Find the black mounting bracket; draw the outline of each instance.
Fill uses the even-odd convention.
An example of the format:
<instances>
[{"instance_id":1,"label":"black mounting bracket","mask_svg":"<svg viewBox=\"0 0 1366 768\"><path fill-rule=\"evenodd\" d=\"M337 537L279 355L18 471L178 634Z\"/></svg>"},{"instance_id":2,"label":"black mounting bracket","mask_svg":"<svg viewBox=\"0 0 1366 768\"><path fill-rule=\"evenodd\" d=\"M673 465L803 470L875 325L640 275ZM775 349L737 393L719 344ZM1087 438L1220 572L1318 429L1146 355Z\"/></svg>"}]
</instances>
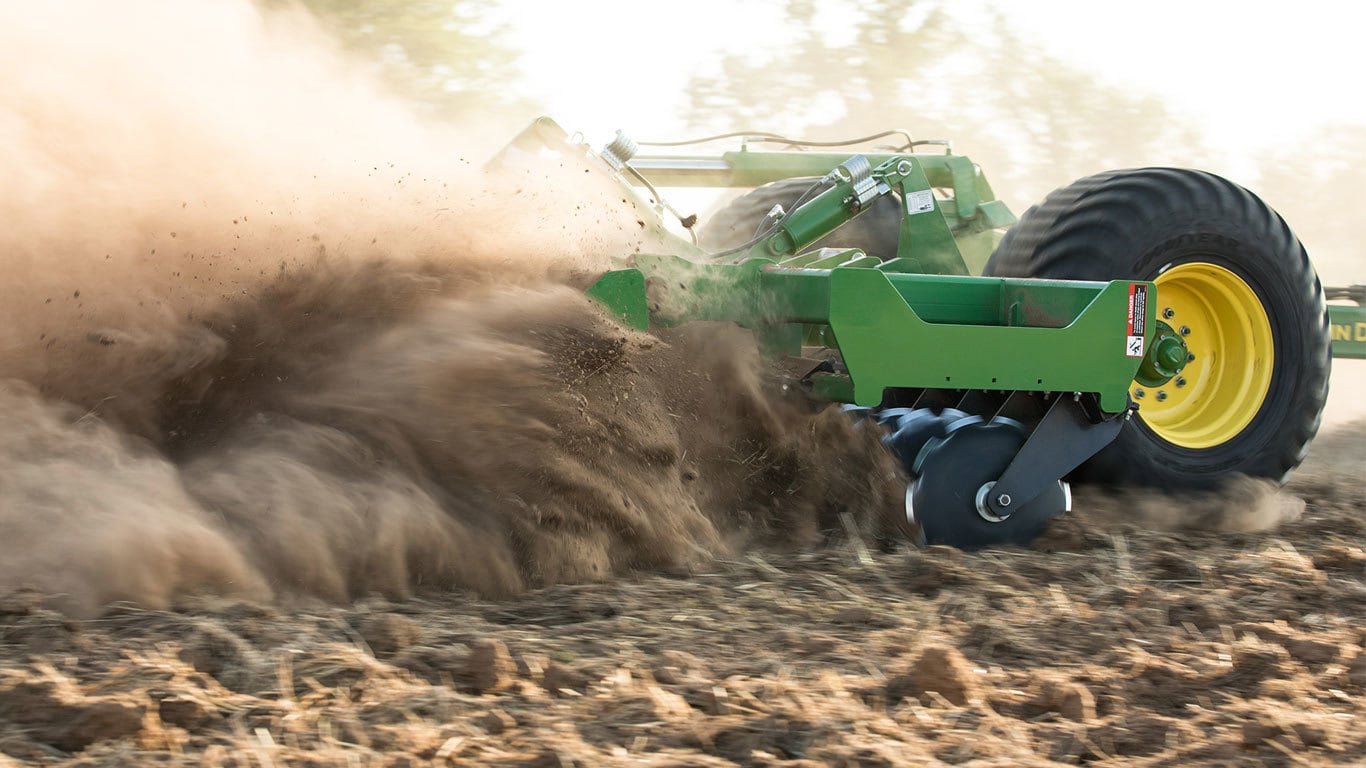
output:
<instances>
[{"instance_id":1,"label":"black mounting bracket","mask_svg":"<svg viewBox=\"0 0 1366 768\"><path fill-rule=\"evenodd\" d=\"M1044 416L1029 436L1024 445L992 487L985 500L992 513L1005 518L1034 499L1051 483L1056 482L1104 448L1115 439L1128 419L1128 413L1106 416L1099 411L1093 395L1060 395L1056 397Z\"/></svg>"}]
</instances>

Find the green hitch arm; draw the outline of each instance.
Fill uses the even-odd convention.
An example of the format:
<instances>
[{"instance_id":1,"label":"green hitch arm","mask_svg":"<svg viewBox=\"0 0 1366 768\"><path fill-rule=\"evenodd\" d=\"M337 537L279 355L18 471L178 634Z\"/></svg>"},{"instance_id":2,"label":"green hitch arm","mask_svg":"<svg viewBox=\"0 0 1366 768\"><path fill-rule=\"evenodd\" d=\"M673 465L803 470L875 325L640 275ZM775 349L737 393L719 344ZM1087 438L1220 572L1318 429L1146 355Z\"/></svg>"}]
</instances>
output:
<instances>
[{"instance_id":1,"label":"green hitch arm","mask_svg":"<svg viewBox=\"0 0 1366 768\"><path fill-rule=\"evenodd\" d=\"M793 255L865 212L869 204L891 189L884 184L878 188L881 182L873 179L871 166L865 156L855 155L840 163L835 169L821 177L813 186L827 188L782 215L771 233L764 237L749 250L748 256L755 258L779 258Z\"/></svg>"},{"instance_id":2,"label":"green hitch arm","mask_svg":"<svg viewBox=\"0 0 1366 768\"><path fill-rule=\"evenodd\" d=\"M830 186L779 219L772 232L751 247L747 255L752 258L782 258L794 255L864 213L878 199L897 191L900 195L902 213L898 241L897 271L966 276L969 272L952 231L919 158L911 155L893 155L874 168L866 155L853 155L816 183Z\"/></svg>"}]
</instances>

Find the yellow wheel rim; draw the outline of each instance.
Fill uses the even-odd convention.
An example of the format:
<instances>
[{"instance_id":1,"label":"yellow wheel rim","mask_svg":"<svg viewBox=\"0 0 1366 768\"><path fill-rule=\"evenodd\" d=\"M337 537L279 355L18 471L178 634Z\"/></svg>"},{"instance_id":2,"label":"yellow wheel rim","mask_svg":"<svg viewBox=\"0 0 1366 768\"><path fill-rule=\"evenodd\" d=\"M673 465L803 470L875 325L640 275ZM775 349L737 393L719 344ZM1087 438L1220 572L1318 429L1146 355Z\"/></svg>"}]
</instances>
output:
<instances>
[{"instance_id":1,"label":"yellow wheel rim","mask_svg":"<svg viewBox=\"0 0 1366 768\"><path fill-rule=\"evenodd\" d=\"M1131 390L1143 422L1165 441L1193 450L1224 444L1243 430L1260 410L1268 392L1275 357L1270 324L1262 304L1247 283L1228 269L1208 263L1189 263L1170 268L1156 278L1159 317L1183 335L1193 359L1179 375L1157 389L1135 383Z\"/></svg>"}]
</instances>

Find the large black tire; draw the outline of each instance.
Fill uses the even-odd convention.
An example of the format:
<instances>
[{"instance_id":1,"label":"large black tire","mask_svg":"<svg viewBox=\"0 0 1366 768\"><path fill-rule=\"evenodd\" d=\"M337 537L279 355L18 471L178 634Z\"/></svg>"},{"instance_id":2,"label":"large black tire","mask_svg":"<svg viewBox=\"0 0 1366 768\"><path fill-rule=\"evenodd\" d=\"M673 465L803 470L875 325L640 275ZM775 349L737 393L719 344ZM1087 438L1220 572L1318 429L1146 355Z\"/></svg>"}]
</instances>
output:
<instances>
[{"instance_id":1,"label":"large black tire","mask_svg":"<svg viewBox=\"0 0 1366 768\"><path fill-rule=\"evenodd\" d=\"M705 220L699 230L699 244L708 251L715 252L734 248L750 241L774 205L782 205L787 212L818 179L798 177L770 183L759 187L737 198ZM895 258L901 217L899 196L893 194L878 198L870 209L811 246L859 248L869 255L886 261Z\"/></svg>"},{"instance_id":2,"label":"large black tire","mask_svg":"<svg viewBox=\"0 0 1366 768\"><path fill-rule=\"evenodd\" d=\"M1268 339L1274 358L1242 373L1231 367L1204 380L1206 402L1223 403L1246 413L1219 429L1215 410L1205 413L1214 428L1197 440L1162 421L1155 392L1145 392L1151 415L1144 419L1144 400L1138 399L1139 413L1113 443L1074 473L1073 480L1167 488L1211 487L1235 473L1282 481L1302 460L1317 430L1327 394L1331 360L1327 312L1322 288L1301 244L1281 217L1250 191L1212 174L1185 169L1149 168L1099 173L1054 192L1009 230L983 270L986 275L1104 281L1126 279L1157 280L1159 313L1164 306L1164 279L1172 296L1184 296L1196 316L1207 298L1198 294L1202 275L1235 296L1247 296L1241 306L1256 324L1258 308L1264 315L1263 332L1252 325L1243 337ZM1244 314L1210 290L1209 317L1231 318ZM1240 380L1266 382L1259 402L1231 392L1228 387L1242 386ZM1221 337L1240 345L1239 334L1227 329ZM1179 328L1184 318L1175 316L1167 322ZM1188 341L1195 352L1199 328Z\"/></svg>"}]
</instances>

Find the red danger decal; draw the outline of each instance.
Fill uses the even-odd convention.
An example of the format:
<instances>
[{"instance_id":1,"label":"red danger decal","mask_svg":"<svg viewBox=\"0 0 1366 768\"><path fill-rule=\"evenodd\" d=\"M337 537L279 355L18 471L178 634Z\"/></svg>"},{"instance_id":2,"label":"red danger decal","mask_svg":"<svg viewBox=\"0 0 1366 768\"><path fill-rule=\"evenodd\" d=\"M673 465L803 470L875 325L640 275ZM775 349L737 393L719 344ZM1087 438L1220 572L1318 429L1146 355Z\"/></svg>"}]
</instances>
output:
<instances>
[{"instance_id":1,"label":"red danger decal","mask_svg":"<svg viewBox=\"0 0 1366 768\"><path fill-rule=\"evenodd\" d=\"M1129 288L1129 296L1126 327L1126 357L1142 357L1144 353L1144 336L1146 325L1147 285L1130 283Z\"/></svg>"},{"instance_id":2,"label":"red danger decal","mask_svg":"<svg viewBox=\"0 0 1366 768\"><path fill-rule=\"evenodd\" d=\"M1146 303L1147 286L1142 284L1130 284L1129 289L1128 315L1127 322L1127 335L1143 335L1146 325Z\"/></svg>"}]
</instances>

